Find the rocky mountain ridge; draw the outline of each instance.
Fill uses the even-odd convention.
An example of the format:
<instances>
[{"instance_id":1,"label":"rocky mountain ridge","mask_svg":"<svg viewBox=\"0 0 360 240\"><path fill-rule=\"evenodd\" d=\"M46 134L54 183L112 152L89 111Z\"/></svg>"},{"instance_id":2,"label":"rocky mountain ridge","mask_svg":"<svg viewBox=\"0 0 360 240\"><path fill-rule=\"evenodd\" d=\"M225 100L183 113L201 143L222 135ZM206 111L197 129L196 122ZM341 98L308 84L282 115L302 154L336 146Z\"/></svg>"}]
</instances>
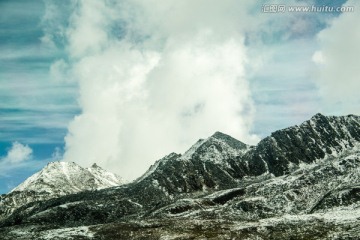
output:
<instances>
[{"instance_id":1,"label":"rocky mountain ridge","mask_svg":"<svg viewBox=\"0 0 360 240\"><path fill-rule=\"evenodd\" d=\"M360 225L357 220L360 216L360 149L360 117L352 115L337 117L328 117L318 114L300 125L274 132L254 146L249 146L225 134L217 133L205 140L200 140L183 155L173 153L159 160L141 177L132 183L116 187L64 196L45 201L33 202L23 206L0 222L0 235L3 239L22 238L19 232L25 232L34 239L45 239L50 235L73 237L84 239L260 239L353 239L360 234Z\"/></svg>"}]
</instances>

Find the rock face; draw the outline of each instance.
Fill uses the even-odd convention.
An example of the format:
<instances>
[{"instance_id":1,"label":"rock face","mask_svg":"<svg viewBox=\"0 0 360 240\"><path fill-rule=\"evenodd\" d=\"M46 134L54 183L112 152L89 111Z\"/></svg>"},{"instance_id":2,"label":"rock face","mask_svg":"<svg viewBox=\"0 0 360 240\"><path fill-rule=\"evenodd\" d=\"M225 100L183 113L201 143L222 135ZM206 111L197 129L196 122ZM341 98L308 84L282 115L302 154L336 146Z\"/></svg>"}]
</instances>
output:
<instances>
[{"instance_id":1,"label":"rock face","mask_svg":"<svg viewBox=\"0 0 360 240\"><path fill-rule=\"evenodd\" d=\"M318 114L300 125L274 132L254 146L247 145L227 135L218 132L206 139L200 140L182 155L173 153L159 160L141 177L135 181L125 185L93 191L85 191L70 195L66 194L60 197L29 203L17 209L9 216L0 221L0 239L44 239L48 238L107 239L356 239L360 234L360 224L357 220L360 216L360 117L352 115L340 117L328 117ZM79 189L74 182L72 189ZM24 189L30 189L24 182Z\"/></svg>"},{"instance_id":2,"label":"rock face","mask_svg":"<svg viewBox=\"0 0 360 240\"><path fill-rule=\"evenodd\" d=\"M40 171L34 174L21 184L12 190L9 194L0 196L0 219L9 214L17 208L31 202L53 198L85 191L96 190L121 185L125 182L120 177L115 174L106 171L95 164L89 168L83 168L76 164L71 162L51 162Z\"/></svg>"}]
</instances>

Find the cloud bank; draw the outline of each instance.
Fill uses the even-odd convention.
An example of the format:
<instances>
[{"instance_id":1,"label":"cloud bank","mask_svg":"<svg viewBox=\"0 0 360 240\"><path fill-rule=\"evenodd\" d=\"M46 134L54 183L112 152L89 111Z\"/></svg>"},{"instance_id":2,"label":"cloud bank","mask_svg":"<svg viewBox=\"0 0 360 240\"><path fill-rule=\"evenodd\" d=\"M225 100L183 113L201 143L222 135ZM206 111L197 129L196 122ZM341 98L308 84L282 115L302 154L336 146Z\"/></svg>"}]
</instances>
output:
<instances>
[{"instance_id":1,"label":"cloud bank","mask_svg":"<svg viewBox=\"0 0 360 240\"><path fill-rule=\"evenodd\" d=\"M69 124L64 157L64 161L73 161L85 166L96 162L128 179L133 179L139 176L156 160L171 152L183 152L201 137L208 137L216 131L223 131L247 143L257 143L258 137L250 133L255 110L248 81L246 77L247 53L243 32L244 28L253 25L247 12L251 1L239 3L235 1L214 2L202 1L195 3L188 1L165 1L153 3L149 1L108 2L102 1L79 1L76 9L71 16L69 27L66 32L69 61L55 63L54 68L68 66L66 73L70 72L79 85L79 104L83 112L74 118Z\"/></svg>"},{"instance_id":2,"label":"cloud bank","mask_svg":"<svg viewBox=\"0 0 360 240\"><path fill-rule=\"evenodd\" d=\"M318 64L317 74L315 78L319 87L321 96L323 100L322 104L325 108L325 112L332 112L332 114L360 114L359 106L360 100L358 89L360 89L360 83L359 79L360 73L360 67L359 63L360 49L358 44L360 41L360 30L356 23L360 21L359 9L360 5L358 1L347 1L346 6L355 6L355 11L341 14L338 18L333 19L329 27L325 29L318 34L318 41L321 48L313 54L313 61Z\"/></svg>"}]
</instances>

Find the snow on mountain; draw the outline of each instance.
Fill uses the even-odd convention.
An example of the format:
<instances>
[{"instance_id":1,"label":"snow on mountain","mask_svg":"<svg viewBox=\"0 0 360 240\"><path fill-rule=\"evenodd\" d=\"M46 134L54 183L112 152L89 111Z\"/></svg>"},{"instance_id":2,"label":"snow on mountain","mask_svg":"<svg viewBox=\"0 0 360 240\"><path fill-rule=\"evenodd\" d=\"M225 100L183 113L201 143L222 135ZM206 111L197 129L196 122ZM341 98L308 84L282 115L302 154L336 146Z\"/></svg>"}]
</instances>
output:
<instances>
[{"instance_id":1,"label":"snow on mountain","mask_svg":"<svg viewBox=\"0 0 360 240\"><path fill-rule=\"evenodd\" d=\"M84 168L72 162L50 162L40 171L31 176L18 186L15 188L8 194L0 196L0 219L3 217L8 215L16 209L30 202L49 199L84 191L97 190L117 186L124 184L122 178L113 173L108 172L95 164L88 168Z\"/></svg>"},{"instance_id":2,"label":"snow on mountain","mask_svg":"<svg viewBox=\"0 0 360 240\"><path fill-rule=\"evenodd\" d=\"M88 168L83 168L75 163L71 162L51 162L40 171L30 177L21 184L12 190L11 192L20 191L31 191L40 192L44 191L56 195L64 195L87 190L93 190L122 185L124 182L120 177L112 173L106 171L95 164Z\"/></svg>"}]
</instances>

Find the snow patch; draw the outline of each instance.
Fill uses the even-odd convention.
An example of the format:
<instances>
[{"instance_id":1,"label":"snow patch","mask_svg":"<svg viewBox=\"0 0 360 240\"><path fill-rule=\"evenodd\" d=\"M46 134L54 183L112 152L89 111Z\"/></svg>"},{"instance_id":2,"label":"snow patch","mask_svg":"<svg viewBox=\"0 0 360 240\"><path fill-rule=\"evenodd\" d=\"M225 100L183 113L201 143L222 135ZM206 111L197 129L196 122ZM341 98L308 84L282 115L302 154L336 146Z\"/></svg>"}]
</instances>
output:
<instances>
[{"instance_id":1,"label":"snow patch","mask_svg":"<svg viewBox=\"0 0 360 240\"><path fill-rule=\"evenodd\" d=\"M59 229L55 229L44 231L42 233L39 239L45 240L58 239L77 239L80 237L85 237L88 239L93 239L95 235L91 232L87 226L81 226L83 227L65 228Z\"/></svg>"}]
</instances>

